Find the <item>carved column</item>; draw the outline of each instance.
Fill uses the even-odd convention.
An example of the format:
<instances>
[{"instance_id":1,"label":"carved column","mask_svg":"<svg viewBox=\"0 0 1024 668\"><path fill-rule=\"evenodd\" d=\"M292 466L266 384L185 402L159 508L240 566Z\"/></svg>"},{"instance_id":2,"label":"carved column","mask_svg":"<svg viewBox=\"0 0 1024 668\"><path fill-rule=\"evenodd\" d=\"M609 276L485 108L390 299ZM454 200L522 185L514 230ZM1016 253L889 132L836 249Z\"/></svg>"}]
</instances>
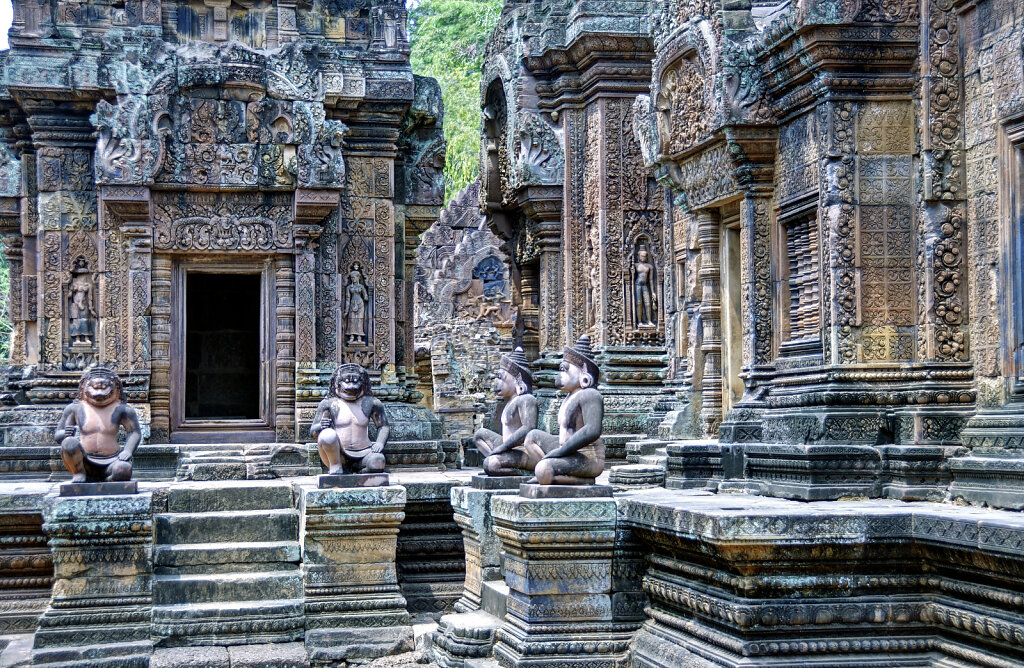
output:
<instances>
[{"instance_id":1,"label":"carved column","mask_svg":"<svg viewBox=\"0 0 1024 668\"><path fill-rule=\"evenodd\" d=\"M316 307L315 260L314 247L320 232L319 226L297 223L294 228L295 258L295 361L299 364L313 364L316 360Z\"/></svg>"},{"instance_id":2,"label":"carved column","mask_svg":"<svg viewBox=\"0 0 1024 668\"><path fill-rule=\"evenodd\" d=\"M562 252L562 202L563 188L559 186L529 186L520 192L522 212L534 221L533 229L536 235L536 243L540 253L538 285L539 291L536 310L538 321L538 349L543 351L560 350L564 345L564 300ZM524 271L524 287L528 284L532 288L533 283L528 281ZM524 295L524 308L527 300Z\"/></svg>"},{"instance_id":3,"label":"carved column","mask_svg":"<svg viewBox=\"0 0 1024 668\"><path fill-rule=\"evenodd\" d=\"M720 224L717 213L710 210L697 211L697 233L701 256L701 266L698 273L702 286L702 298L700 308L703 330L701 349L704 359L701 388L702 404L700 414L700 423L705 436L716 437L722 419L721 310Z\"/></svg>"},{"instance_id":4,"label":"carved column","mask_svg":"<svg viewBox=\"0 0 1024 668\"><path fill-rule=\"evenodd\" d=\"M170 432L170 364L172 259L167 255L154 255L152 259L152 304L151 363L150 400L152 420L150 443L168 443Z\"/></svg>"},{"instance_id":5,"label":"carved column","mask_svg":"<svg viewBox=\"0 0 1024 668\"><path fill-rule=\"evenodd\" d=\"M291 442L295 436L294 396L295 380L295 344L296 340L295 327L295 284L293 256L278 256L275 261L276 323L276 332L275 345L276 351L275 424L277 442Z\"/></svg>"}]
</instances>

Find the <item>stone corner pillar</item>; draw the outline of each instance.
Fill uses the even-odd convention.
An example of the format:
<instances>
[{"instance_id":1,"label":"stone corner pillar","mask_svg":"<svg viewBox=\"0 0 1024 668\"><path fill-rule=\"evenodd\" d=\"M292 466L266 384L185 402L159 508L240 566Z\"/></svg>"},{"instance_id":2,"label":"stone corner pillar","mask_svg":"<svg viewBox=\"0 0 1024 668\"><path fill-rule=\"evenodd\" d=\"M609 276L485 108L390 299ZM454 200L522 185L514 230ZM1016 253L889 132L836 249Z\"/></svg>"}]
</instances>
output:
<instances>
[{"instance_id":1,"label":"stone corner pillar","mask_svg":"<svg viewBox=\"0 0 1024 668\"><path fill-rule=\"evenodd\" d=\"M612 498L581 498L529 499L519 496L497 495L491 499L491 512L497 533L505 550L504 577L510 589L505 620L497 635L494 656L503 667L551 668L577 665L592 668L616 668L628 665L628 647L635 625L617 623L613 610L613 564L616 535L616 501Z\"/></svg>"},{"instance_id":2,"label":"stone corner pillar","mask_svg":"<svg viewBox=\"0 0 1024 668\"><path fill-rule=\"evenodd\" d=\"M402 485L378 487L318 489L302 488L300 495L302 558L306 623L306 646L311 662L321 663L380 657L413 649L413 634L406 603L397 582L396 553L398 529L405 516L406 490Z\"/></svg>"},{"instance_id":3,"label":"stone corner pillar","mask_svg":"<svg viewBox=\"0 0 1024 668\"><path fill-rule=\"evenodd\" d=\"M115 665L120 667L147 666L153 647L150 634L152 595L152 547L153 541L152 494L146 492L132 495L64 497L53 498L45 514L44 530L53 556L54 578L52 598L40 621L33 640L32 665L55 663L88 667Z\"/></svg>"},{"instance_id":4,"label":"stone corner pillar","mask_svg":"<svg viewBox=\"0 0 1024 668\"><path fill-rule=\"evenodd\" d=\"M468 486L456 486L451 489L451 500L455 522L461 527L464 543L466 570L463 595L455 604L455 610L461 614L480 610L483 582L501 580L501 542L496 535L490 509L491 498L496 495L518 494L518 488L502 489L479 489Z\"/></svg>"}]
</instances>

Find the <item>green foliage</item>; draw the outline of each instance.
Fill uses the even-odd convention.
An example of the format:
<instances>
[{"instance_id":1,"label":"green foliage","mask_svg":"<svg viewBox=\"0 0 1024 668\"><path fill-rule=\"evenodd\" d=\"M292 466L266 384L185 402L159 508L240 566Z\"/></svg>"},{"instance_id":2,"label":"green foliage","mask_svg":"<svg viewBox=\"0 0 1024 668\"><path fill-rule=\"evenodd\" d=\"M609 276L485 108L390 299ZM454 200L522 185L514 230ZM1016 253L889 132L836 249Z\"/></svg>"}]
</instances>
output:
<instances>
[{"instance_id":1,"label":"green foliage","mask_svg":"<svg viewBox=\"0 0 1024 668\"><path fill-rule=\"evenodd\" d=\"M497 23L502 7L502 0L422 0L410 13L411 60L414 71L418 74L436 78L440 84L445 109L444 132L447 143L446 164L444 171L446 203L461 189L475 179L478 173L481 124L480 84L485 41Z\"/></svg>"}]
</instances>

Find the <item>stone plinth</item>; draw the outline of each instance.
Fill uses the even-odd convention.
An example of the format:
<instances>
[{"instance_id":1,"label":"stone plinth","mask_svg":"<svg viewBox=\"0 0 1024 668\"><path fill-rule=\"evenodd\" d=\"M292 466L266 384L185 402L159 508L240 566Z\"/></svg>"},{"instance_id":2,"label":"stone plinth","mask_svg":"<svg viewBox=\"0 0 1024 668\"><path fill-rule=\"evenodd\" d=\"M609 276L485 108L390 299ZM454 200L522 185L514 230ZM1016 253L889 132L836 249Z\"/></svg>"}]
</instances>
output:
<instances>
[{"instance_id":1,"label":"stone plinth","mask_svg":"<svg viewBox=\"0 0 1024 668\"><path fill-rule=\"evenodd\" d=\"M678 441L666 445L667 461L665 487L679 489L703 488L708 487L714 488L723 477L722 460L722 447L715 441Z\"/></svg>"},{"instance_id":2,"label":"stone plinth","mask_svg":"<svg viewBox=\"0 0 1024 668\"><path fill-rule=\"evenodd\" d=\"M372 488L303 489L301 496L303 555L306 625L306 647L313 664L376 657L413 649L413 637L405 600L398 586L396 566L397 529L405 516L406 489L398 485Z\"/></svg>"},{"instance_id":3,"label":"stone plinth","mask_svg":"<svg viewBox=\"0 0 1024 668\"><path fill-rule=\"evenodd\" d=\"M340 488L375 487L390 485L390 479L388 473L370 473L368 474L327 474L319 476L318 481L318 485L319 489Z\"/></svg>"},{"instance_id":4,"label":"stone plinth","mask_svg":"<svg viewBox=\"0 0 1024 668\"><path fill-rule=\"evenodd\" d=\"M501 579L501 543L494 533L493 523L490 511L491 498L495 495L518 493L518 484L513 488L480 489L475 487L477 478L489 479L485 476L474 476L473 487L452 487L451 500L456 523L461 527L465 550L466 575L462 597L455 604L455 610L464 613L480 609L482 582ZM519 481L519 477L489 478L497 480Z\"/></svg>"},{"instance_id":5,"label":"stone plinth","mask_svg":"<svg viewBox=\"0 0 1024 668\"><path fill-rule=\"evenodd\" d=\"M627 649L633 625L621 625L614 619L612 601L612 579L617 503L611 498L555 498L535 499L502 495L492 498L491 510L496 532L506 552L503 573L510 590L504 622L498 633L493 656L504 666L515 668L581 666L591 668L627 666Z\"/></svg>"},{"instance_id":6,"label":"stone plinth","mask_svg":"<svg viewBox=\"0 0 1024 668\"><path fill-rule=\"evenodd\" d=\"M44 528L53 557L54 567L53 595L34 635L33 664L59 663L87 667L115 666L125 668L147 666L152 648L150 625L152 594L152 493L142 493L137 495L64 497L54 498L46 512Z\"/></svg>"}]
</instances>

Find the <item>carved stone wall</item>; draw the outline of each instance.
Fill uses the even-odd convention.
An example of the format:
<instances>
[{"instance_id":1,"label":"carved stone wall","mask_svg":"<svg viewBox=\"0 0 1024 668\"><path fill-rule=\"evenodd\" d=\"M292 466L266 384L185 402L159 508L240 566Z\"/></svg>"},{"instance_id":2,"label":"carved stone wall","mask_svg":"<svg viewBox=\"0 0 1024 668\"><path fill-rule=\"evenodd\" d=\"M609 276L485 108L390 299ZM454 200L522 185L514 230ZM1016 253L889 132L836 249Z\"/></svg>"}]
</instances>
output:
<instances>
[{"instance_id":1,"label":"carved stone wall","mask_svg":"<svg viewBox=\"0 0 1024 668\"><path fill-rule=\"evenodd\" d=\"M263 268L264 395L261 422L277 441L305 440L313 410L336 363L355 360L369 368L385 401L415 403L412 333L411 258L419 233L437 213L444 153L439 89L434 81L414 77L409 66L405 8L398 2L298 5L288 0L219 5L185 1L87 5L48 2L19 5L2 69L0 175L3 228L12 267L14 337L6 403L26 407L64 402L73 395L79 370L98 362L118 369L129 397L146 416L152 442L168 441L183 423L174 411L181 394L183 266Z\"/></svg>"},{"instance_id":2,"label":"carved stone wall","mask_svg":"<svg viewBox=\"0 0 1024 668\"><path fill-rule=\"evenodd\" d=\"M508 5L486 48L484 69L486 133L482 155L482 202L491 227L511 248L513 295L522 322L516 333L529 356L536 356L538 396L549 422L558 406L552 383L558 357L565 343L588 331L601 350L606 402L605 432L619 436L644 434L651 425L650 415L664 377L667 314L665 273L672 251L665 238L666 193L643 164L633 113L634 100L649 87L652 50L647 17L654 3L601 3L569 12L566 7L518 3ZM602 80L600 87L580 83Z\"/></svg>"},{"instance_id":3,"label":"carved stone wall","mask_svg":"<svg viewBox=\"0 0 1024 668\"><path fill-rule=\"evenodd\" d=\"M518 310L512 303L509 263L500 239L487 227L479 209L479 180L459 192L442 212L438 220L423 234L415 270L415 332L417 349L430 359L429 375L418 380L429 386L423 393L433 398L429 405L442 419L447 439L470 437L493 416L497 403L492 384L501 354L511 351Z\"/></svg>"}]
</instances>

